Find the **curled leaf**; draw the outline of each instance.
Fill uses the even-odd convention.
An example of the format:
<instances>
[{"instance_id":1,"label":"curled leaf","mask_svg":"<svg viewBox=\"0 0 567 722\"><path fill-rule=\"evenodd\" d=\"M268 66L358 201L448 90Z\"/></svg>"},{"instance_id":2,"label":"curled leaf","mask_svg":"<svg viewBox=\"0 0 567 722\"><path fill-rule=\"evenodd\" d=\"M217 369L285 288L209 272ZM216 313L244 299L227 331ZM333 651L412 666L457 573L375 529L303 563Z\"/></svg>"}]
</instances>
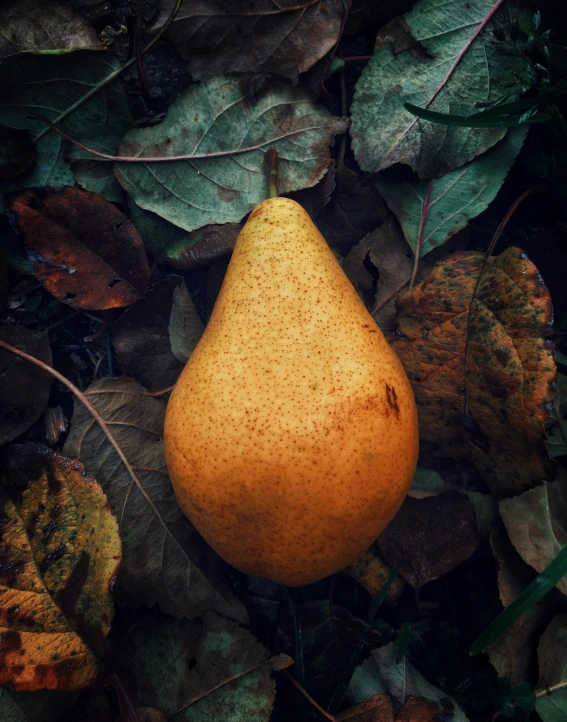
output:
<instances>
[{"instance_id":1,"label":"curled leaf","mask_svg":"<svg viewBox=\"0 0 567 722\"><path fill-rule=\"evenodd\" d=\"M121 546L116 519L109 510L105 495L93 477L86 475L82 463L40 446L30 444L13 446L7 487L0 489L0 681L18 691L44 689L73 691L92 685L100 676L103 669L97 653L104 637L108 634L114 610L111 592L121 557Z\"/></svg>"}]
</instances>

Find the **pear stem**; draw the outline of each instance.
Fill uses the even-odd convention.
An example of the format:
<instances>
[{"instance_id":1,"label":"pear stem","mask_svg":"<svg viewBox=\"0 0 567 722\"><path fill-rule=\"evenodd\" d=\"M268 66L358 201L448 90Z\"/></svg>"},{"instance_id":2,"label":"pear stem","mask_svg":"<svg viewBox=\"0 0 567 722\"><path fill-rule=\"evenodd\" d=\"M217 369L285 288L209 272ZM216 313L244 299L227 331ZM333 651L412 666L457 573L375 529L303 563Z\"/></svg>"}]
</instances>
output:
<instances>
[{"instance_id":1,"label":"pear stem","mask_svg":"<svg viewBox=\"0 0 567 722\"><path fill-rule=\"evenodd\" d=\"M279 194L278 157L277 148L271 147L264 154L264 165L267 177L268 191L268 198L277 198Z\"/></svg>"}]
</instances>

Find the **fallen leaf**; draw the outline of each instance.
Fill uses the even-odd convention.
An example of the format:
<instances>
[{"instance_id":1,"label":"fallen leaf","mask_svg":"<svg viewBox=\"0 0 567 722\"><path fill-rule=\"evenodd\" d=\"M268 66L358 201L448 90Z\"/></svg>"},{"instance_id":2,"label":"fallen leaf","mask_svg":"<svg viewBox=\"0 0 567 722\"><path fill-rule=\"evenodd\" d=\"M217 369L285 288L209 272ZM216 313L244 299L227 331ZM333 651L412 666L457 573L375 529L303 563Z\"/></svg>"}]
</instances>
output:
<instances>
[{"instance_id":1,"label":"fallen leaf","mask_svg":"<svg viewBox=\"0 0 567 722\"><path fill-rule=\"evenodd\" d=\"M37 421L47 406L52 384L52 375L30 362L21 358L4 349L0 349L0 397L3 401L0 405L0 444L13 440L23 433ZM27 328L14 324L0 323L0 339L49 365L52 365L52 355L46 334L38 334Z\"/></svg>"},{"instance_id":2,"label":"fallen leaf","mask_svg":"<svg viewBox=\"0 0 567 722\"><path fill-rule=\"evenodd\" d=\"M352 577L362 585L369 593L373 598L377 595L383 587L392 570L385 561L378 549L375 543L369 549L364 552L351 564L342 571ZM405 586L403 580L397 577L392 583L387 593L385 600L393 605L397 601Z\"/></svg>"},{"instance_id":3,"label":"fallen leaf","mask_svg":"<svg viewBox=\"0 0 567 722\"><path fill-rule=\"evenodd\" d=\"M535 656L537 640L553 612L542 605L535 605L521 616L515 623L489 645L486 650L492 664L497 671L499 677L508 679L513 686L533 677L535 669ZM503 523L499 518L493 525L490 532L490 544L498 565L498 584L500 601L504 607L509 606L533 580L536 574L521 558L511 543Z\"/></svg>"},{"instance_id":4,"label":"fallen leaf","mask_svg":"<svg viewBox=\"0 0 567 722\"><path fill-rule=\"evenodd\" d=\"M450 713L451 722L469 722L463 710L450 696L427 681L404 657L400 661L396 661L397 651L395 642L371 651L371 656L355 669L351 682L348 695L351 702L358 704L368 699L373 695L387 693L397 708L402 708L409 702L408 711L422 708L420 714L426 713L433 708L420 702L411 702L412 698L422 698L430 703L438 703L436 715L440 719L444 719L446 714ZM413 722L412 718L404 717L405 722ZM426 722L422 717L418 717L419 722Z\"/></svg>"},{"instance_id":5,"label":"fallen leaf","mask_svg":"<svg viewBox=\"0 0 567 722\"><path fill-rule=\"evenodd\" d=\"M549 625L540 639L538 650L539 666L539 679L536 689L536 711L543 722L561 722L567 717L567 613L556 616ZM554 687L558 688L546 695L546 690L550 690Z\"/></svg>"},{"instance_id":6,"label":"fallen leaf","mask_svg":"<svg viewBox=\"0 0 567 722\"><path fill-rule=\"evenodd\" d=\"M286 76L296 81L298 74L307 71L332 48L337 40L344 10L341 0L320 0L316 2L289 0L281 0L276 4L269 0L241 3L235 6L232 0L217 0L213 3L202 0L185 0L174 21L165 36L188 62L188 71L196 81L218 74L239 73L274 73ZM160 5L160 14L152 31L157 32L165 23L175 4L174 0L164 0Z\"/></svg>"},{"instance_id":7,"label":"fallen leaf","mask_svg":"<svg viewBox=\"0 0 567 722\"><path fill-rule=\"evenodd\" d=\"M45 0L39 3L35 0L6 0L0 9L0 25L2 32L0 39L0 62L11 55L25 51L58 51L68 52L79 49L102 50L102 45L93 27L81 14L74 12L62 3Z\"/></svg>"},{"instance_id":8,"label":"fallen leaf","mask_svg":"<svg viewBox=\"0 0 567 722\"><path fill-rule=\"evenodd\" d=\"M28 171L35 162L36 158L36 150L28 131L15 129L0 124L0 178L5 179L12 179Z\"/></svg>"},{"instance_id":9,"label":"fallen leaf","mask_svg":"<svg viewBox=\"0 0 567 722\"><path fill-rule=\"evenodd\" d=\"M397 301L399 330L405 338L393 338L391 343L403 364L413 389L418 407L421 439L437 444L442 454L458 458L469 457L482 475L493 493L502 496L517 493L555 475L546 454L544 424L552 404L555 365L550 337L552 312L550 297L536 268L519 248L511 247L491 261L483 274L471 309L471 303L484 256L477 253L458 253L435 266L429 277Z\"/></svg>"},{"instance_id":10,"label":"fallen leaf","mask_svg":"<svg viewBox=\"0 0 567 722\"><path fill-rule=\"evenodd\" d=\"M437 495L447 490L447 485L445 481L437 471L417 466L408 495L416 499L421 499Z\"/></svg>"},{"instance_id":11,"label":"fallen leaf","mask_svg":"<svg viewBox=\"0 0 567 722\"><path fill-rule=\"evenodd\" d=\"M1 518L0 539L0 614L2 621L0 636L0 684L10 684L15 691L43 689L74 691L90 686L100 677L103 670L96 653L110 629L114 608L111 592L121 559L121 544L116 520L108 508L106 497L94 478L85 474L83 464L40 445L29 444L12 446L7 487L0 489Z\"/></svg>"},{"instance_id":12,"label":"fallen leaf","mask_svg":"<svg viewBox=\"0 0 567 722\"><path fill-rule=\"evenodd\" d=\"M441 711L439 704L428 699L416 697L409 697L403 707L396 716L396 722L436 722Z\"/></svg>"},{"instance_id":13,"label":"fallen leaf","mask_svg":"<svg viewBox=\"0 0 567 722\"><path fill-rule=\"evenodd\" d=\"M549 421L546 426L547 434L546 446L548 453L551 458L567 455L567 375L558 372L557 377L557 387L556 389L553 408L551 412ZM555 354L557 362L566 365L567 359L562 353L556 350Z\"/></svg>"},{"instance_id":14,"label":"fallen leaf","mask_svg":"<svg viewBox=\"0 0 567 722\"><path fill-rule=\"evenodd\" d=\"M77 699L77 693L66 693L47 690L41 690L33 692L13 692L4 687L0 689L0 718L5 722L57 722L65 712L69 710Z\"/></svg>"},{"instance_id":15,"label":"fallen leaf","mask_svg":"<svg viewBox=\"0 0 567 722\"><path fill-rule=\"evenodd\" d=\"M230 76L218 76L191 86L171 105L164 120L153 127L132 130L127 133L120 147L120 155L143 157L203 154L207 157L164 163L115 163L115 173L120 183L138 205L189 231L214 223L238 222L266 197L266 182L263 167L263 152L274 146L279 154L279 189L282 194L314 185L322 178L330 162L329 146L334 136L346 129L348 120L331 116L324 108L314 104L304 91L282 83L264 81L259 85Z\"/></svg>"},{"instance_id":16,"label":"fallen leaf","mask_svg":"<svg viewBox=\"0 0 567 722\"><path fill-rule=\"evenodd\" d=\"M367 700L345 710L336 716L337 722L394 722L395 719L393 707L388 694L375 694Z\"/></svg>"},{"instance_id":17,"label":"fallen leaf","mask_svg":"<svg viewBox=\"0 0 567 722\"><path fill-rule=\"evenodd\" d=\"M331 160L327 171L321 180L314 186L289 193L287 196L301 205L315 222L317 217L320 213L329 203L336 188L335 178L336 174L336 168L335 161Z\"/></svg>"},{"instance_id":18,"label":"fallen leaf","mask_svg":"<svg viewBox=\"0 0 567 722\"><path fill-rule=\"evenodd\" d=\"M407 497L400 510L378 540L378 547L391 567L401 561L402 565L400 575L417 590L425 584L446 574L472 555L480 541L476 525L476 519L473 506L467 496L462 493L449 491L436 496L418 499Z\"/></svg>"},{"instance_id":19,"label":"fallen leaf","mask_svg":"<svg viewBox=\"0 0 567 722\"><path fill-rule=\"evenodd\" d=\"M239 621L247 622L246 611L223 580L224 566L188 521L177 504L167 472L163 450L163 423L166 405L162 398L146 396L141 385L132 379L118 378L99 379L85 391L85 395L105 420L141 482L141 489L135 484L98 425L80 402L76 403L69 436L64 447L67 454L81 457L88 471L97 477L118 517L123 545L123 560L117 590L122 601L133 606L158 604L165 613L180 617L200 616L212 609Z\"/></svg>"},{"instance_id":20,"label":"fallen leaf","mask_svg":"<svg viewBox=\"0 0 567 722\"><path fill-rule=\"evenodd\" d=\"M366 172L377 172L397 163L409 165L421 178L441 175L462 165L487 150L505 135L507 129L499 127L478 129L449 127L421 120L404 109L404 101L433 111L462 115L471 114L476 100L494 101L520 93L521 56L514 49L512 17L507 7L500 8L476 38L475 34L494 7L494 0L478 0L472 5L466 0L456 0L450 4L421 0L404 16L403 23L417 41L410 51L393 54L388 44L377 47L358 81L351 109L353 150L360 167ZM465 53L454 63L461 52ZM415 52L416 45L422 52Z\"/></svg>"},{"instance_id":21,"label":"fallen leaf","mask_svg":"<svg viewBox=\"0 0 567 722\"><path fill-rule=\"evenodd\" d=\"M364 236L383 223L389 214L385 204L372 184L364 185L363 178L340 162L337 168L335 180L336 189L332 196L329 204L324 208L318 221L318 225L323 235L331 247L337 249L341 254L346 255L354 245Z\"/></svg>"},{"instance_id":22,"label":"fallen leaf","mask_svg":"<svg viewBox=\"0 0 567 722\"><path fill-rule=\"evenodd\" d=\"M145 706L143 707L137 707L136 710L139 720L139 722L167 722L167 719L164 713L157 709L152 707Z\"/></svg>"},{"instance_id":23,"label":"fallen leaf","mask_svg":"<svg viewBox=\"0 0 567 722\"><path fill-rule=\"evenodd\" d=\"M410 281L413 265L413 255L394 218L390 217L377 229L364 237L348 254L343 265L343 269L370 310L377 306L393 294L406 281ZM373 317L383 330L393 329L396 312L394 298ZM367 269L372 266L374 273Z\"/></svg>"},{"instance_id":24,"label":"fallen leaf","mask_svg":"<svg viewBox=\"0 0 567 722\"><path fill-rule=\"evenodd\" d=\"M162 624L144 627L137 625L118 645L118 657L124 668L124 679L135 704L156 707L174 722L187 722L191 720L222 720L226 722L264 722L270 718L275 694L275 684L270 675L271 669L269 652L251 633L234 622L223 618L213 612L208 612L202 620L168 621Z\"/></svg>"},{"instance_id":25,"label":"fallen leaf","mask_svg":"<svg viewBox=\"0 0 567 722\"><path fill-rule=\"evenodd\" d=\"M38 120L29 117L33 111L42 114L71 136L92 147L117 149L109 140L123 135L133 124L124 87L118 79L106 85L103 92L93 93L93 89L119 67L119 61L108 51L78 50L70 53L53 53L48 51L44 54L20 53L9 57L0 64L0 123L13 128L28 129L37 149L37 161L27 173L14 179L0 180L0 193L18 191L24 188L50 186L74 186L75 180L66 157L68 143ZM83 151L73 151L73 157L93 158ZM4 208L0 194L0 211ZM30 0L30 5L37 6L34 0ZM80 179L89 187L88 180ZM64 32L64 24L59 32ZM110 165L102 161L100 165Z\"/></svg>"},{"instance_id":26,"label":"fallen leaf","mask_svg":"<svg viewBox=\"0 0 567 722\"><path fill-rule=\"evenodd\" d=\"M24 191L11 197L9 203L34 260L34 270L46 289L60 301L75 308L99 310L130 305L141 296L147 285L150 275L143 243L133 224L114 206L98 195L69 187L57 189L36 189Z\"/></svg>"},{"instance_id":27,"label":"fallen leaf","mask_svg":"<svg viewBox=\"0 0 567 722\"><path fill-rule=\"evenodd\" d=\"M191 353L202 334L203 326L193 305L182 277L173 275L157 283L139 300L130 307L112 326L110 330L111 340L119 361L125 372L140 381L148 391L153 392L174 385L188 357L183 361L180 356Z\"/></svg>"},{"instance_id":28,"label":"fallen leaf","mask_svg":"<svg viewBox=\"0 0 567 722\"><path fill-rule=\"evenodd\" d=\"M512 543L524 561L540 573L567 543L567 479L563 478L558 481L546 484L527 491L518 496L500 501L500 513ZM563 594L567 594L567 578L563 577L556 586Z\"/></svg>"},{"instance_id":29,"label":"fallen leaf","mask_svg":"<svg viewBox=\"0 0 567 722\"><path fill-rule=\"evenodd\" d=\"M437 178L430 180L422 180L385 174L376 182L376 187L400 223L407 241L415 254L420 232L422 232L421 257L443 244L467 225L470 220L484 211L495 198L522 147L527 131L526 126L509 130L504 138L492 148L470 162ZM424 225L421 230L425 201L429 194L429 203Z\"/></svg>"}]
</instances>

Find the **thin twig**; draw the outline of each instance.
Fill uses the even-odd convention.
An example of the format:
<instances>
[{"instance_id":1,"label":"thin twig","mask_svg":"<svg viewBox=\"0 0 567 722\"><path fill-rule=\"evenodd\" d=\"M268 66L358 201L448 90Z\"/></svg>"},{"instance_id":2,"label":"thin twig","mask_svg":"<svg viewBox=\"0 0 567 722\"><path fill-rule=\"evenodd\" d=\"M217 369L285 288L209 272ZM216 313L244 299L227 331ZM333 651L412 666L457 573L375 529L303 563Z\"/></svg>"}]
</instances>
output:
<instances>
[{"instance_id":1,"label":"thin twig","mask_svg":"<svg viewBox=\"0 0 567 722\"><path fill-rule=\"evenodd\" d=\"M345 62L370 61L368 60L370 60L372 56L370 55L363 55L359 56L352 56L342 57L341 59Z\"/></svg>"},{"instance_id":2,"label":"thin twig","mask_svg":"<svg viewBox=\"0 0 567 722\"><path fill-rule=\"evenodd\" d=\"M298 134L307 131L316 129L315 126L293 130L254 146L225 151L220 151L209 153L180 155L178 156L158 156L154 157L130 156L118 156L102 153L80 142L69 135L43 116L37 113L30 113L27 118L37 119L46 125L72 144L96 157L107 161L137 163L164 162L183 161L232 156L262 149L271 144Z\"/></svg>"},{"instance_id":3,"label":"thin twig","mask_svg":"<svg viewBox=\"0 0 567 722\"><path fill-rule=\"evenodd\" d=\"M541 690L535 693L536 698L539 698L550 695L554 692L567 687L567 681L562 681L543 690Z\"/></svg>"},{"instance_id":4,"label":"thin twig","mask_svg":"<svg viewBox=\"0 0 567 722\"><path fill-rule=\"evenodd\" d=\"M325 83L326 77L341 40L351 7L353 0L348 0L348 3L345 9L338 36L328 61L323 71L320 81L320 86L321 90L328 98L332 97L325 87Z\"/></svg>"},{"instance_id":5,"label":"thin twig","mask_svg":"<svg viewBox=\"0 0 567 722\"><path fill-rule=\"evenodd\" d=\"M294 685L301 693L312 705L321 715L331 722L337 722L336 718L323 709L309 694L288 671L284 670L283 673Z\"/></svg>"},{"instance_id":6,"label":"thin twig","mask_svg":"<svg viewBox=\"0 0 567 722\"><path fill-rule=\"evenodd\" d=\"M377 313L402 291L404 287L410 283L411 278L408 278L392 293L385 299L378 304L374 308L371 312L372 317Z\"/></svg>"},{"instance_id":7,"label":"thin twig","mask_svg":"<svg viewBox=\"0 0 567 722\"><path fill-rule=\"evenodd\" d=\"M340 82L341 104L341 114L344 118L347 114L347 105L346 82L345 72L343 68L340 73ZM348 130L345 130L341 138L341 142L337 162L337 166L344 164L344 160L346 149Z\"/></svg>"},{"instance_id":8,"label":"thin twig","mask_svg":"<svg viewBox=\"0 0 567 722\"><path fill-rule=\"evenodd\" d=\"M509 221L523 201L528 197L534 193L541 192L549 189L544 186L536 186L527 190L519 196L509 209L497 229L490 243L486 253L487 258L491 256L499 239Z\"/></svg>"},{"instance_id":9,"label":"thin twig","mask_svg":"<svg viewBox=\"0 0 567 722\"><path fill-rule=\"evenodd\" d=\"M107 76L73 104L59 114L54 122L58 123L74 111L120 75L125 70L136 62L136 55ZM175 5L167 20L154 38L145 47L142 51L142 54L150 50L162 37L174 20L182 4L183 0L177 0ZM36 142L44 136L48 131L48 127L38 134L34 139Z\"/></svg>"},{"instance_id":10,"label":"thin twig","mask_svg":"<svg viewBox=\"0 0 567 722\"><path fill-rule=\"evenodd\" d=\"M174 385L171 386L160 390L155 392L151 392L145 391L145 395L152 397L158 397L167 393L173 390L174 389Z\"/></svg>"},{"instance_id":11,"label":"thin twig","mask_svg":"<svg viewBox=\"0 0 567 722\"><path fill-rule=\"evenodd\" d=\"M148 106L152 106L152 100L149 87L143 66L142 53L142 49L141 45L142 41L143 13L143 0L137 0L136 28L135 43L135 49L138 73L142 89Z\"/></svg>"},{"instance_id":12,"label":"thin twig","mask_svg":"<svg viewBox=\"0 0 567 722\"><path fill-rule=\"evenodd\" d=\"M414 264L410 281L409 289L411 292L417 276L423 241L423 237L430 207L430 200L433 184L433 177L429 183L421 214L420 223L416 245L416 249L414 257Z\"/></svg>"},{"instance_id":13,"label":"thin twig","mask_svg":"<svg viewBox=\"0 0 567 722\"><path fill-rule=\"evenodd\" d=\"M112 673L110 679L117 696L121 717L124 722L140 722L139 715L122 682L116 673Z\"/></svg>"}]
</instances>

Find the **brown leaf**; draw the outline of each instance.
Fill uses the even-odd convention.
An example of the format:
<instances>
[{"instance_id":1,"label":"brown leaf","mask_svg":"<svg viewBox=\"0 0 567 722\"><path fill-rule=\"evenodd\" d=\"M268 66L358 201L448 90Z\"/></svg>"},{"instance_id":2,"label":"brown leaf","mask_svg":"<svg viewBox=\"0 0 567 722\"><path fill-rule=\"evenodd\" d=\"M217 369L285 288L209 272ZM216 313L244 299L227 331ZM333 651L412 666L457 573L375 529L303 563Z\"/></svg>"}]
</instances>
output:
<instances>
[{"instance_id":1,"label":"brown leaf","mask_svg":"<svg viewBox=\"0 0 567 722\"><path fill-rule=\"evenodd\" d=\"M47 406L52 384L52 376L34 364L0 348L0 433L0 444L13 440L23 433L37 421ZM14 324L0 323L0 339L9 344L39 359L48 365L52 365L52 356L46 333L40 335L25 327Z\"/></svg>"},{"instance_id":2,"label":"brown leaf","mask_svg":"<svg viewBox=\"0 0 567 722\"><path fill-rule=\"evenodd\" d=\"M365 701L349 708L345 710L336 716L337 722L394 722L394 712L392 704L387 694L375 694Z\"/></svg>"},{"instance_id":3,"label":"brown leaf","mask_svg":"<svg viewBox=\"0 0 567 722\"><path fill-rule=\"evenodd\" d=\"M372 231L386 219L390 214L384 202L373 184L363 185L363 178L343 164L338 164L335 180L336 189L331 198L330 202L323 210L318 224L321 232L331 247L336 249L343 255L347 254L355 243L359 241L364 235Z\"/></svg>"},{"instance_id":4,"label":"brown leaf","mask_svg":"<svg viewBox=\"0 0 567 722\"><path fill-rule=\"evenodd\" d=\"M133 481L98 425L80 402L76 402L70 433L65 446L66 453L81 457L88 471L96 475L118 516L123 544L123 561L118 590L122 601L136 607L143 603L152 606L157 603L164 612L176 616L200 616L211 609L242 622L248 621L246 611L229 589L223 579L224 566L185 517L177 504L167 472L163 450L163 423L166 405L162 398L148 397L139 383L128 378L106 378L97 381L86 390L85 395L109 425L116 440L133 467L141 483L141 490Z\"/></svg>"},{"instance_id":5,"label":"brown leaf","mask_svg":"<svg viewBox=\"0 0 567 722\"><path fill-rule=\"evenodd\" d=\"M336 173L336 167L335 162L333 159L330 163L327 171L321 180L314 186L286 194L290 198L300 204L307 212L314 222L317 216L329 202L336 187L335 179Z\"/></svg>"},{"instance_id":6,"label":"brown leaf","mask_svg":"<svg viewBox=\"0 0 567 722\"><path fill-rule=\"evenodd\" d=\"M2 30L0 37L0 62L10 55L24 51L57 50L102 49L102 45L90 23L79 14L72 11L62 3L46 0L39 2L35 0L8 0L3 2L0 11L0 26Z\"/></svg>"},{"instance_id":7,"label":"brown leaf","mask_svg":"<svg viewBox=\"0 0 567 722\"><path fill-rule=\"evenodd\" d=\"M196 81L218 74L255 72L253 73L275 73L296 79L298 74L307 71L331 49L336 42L344 10L341 0L320 0L314 3L307 0L281 0L276 4L269 0L258 0L234 4L233 0L217 0L213 3L203 0L186 0L165 36L188 62L188 71ZM174 6L174 0L164 0L160 5L160 15L152 31L157 31L163 26Z\"/></svg>"},{"instance_id":8,"label":"brown leaf","mask_svg":"<svg viewBox=\"0 0 567 722\"><path fill-rule=\"evenodd\" d=\"M408 374L418 405L421 438L438 444L443 455L458 457L468 456L483 475L492 492L501 496L512 495L554 476L554 470L546 456L544 424L552 404L552 389L556 374L551 341L551 300L536 268L519 248L509 247L504 253L490 261L482 276L474 301L473 295L484 256L477 253L460 253L436 265L429 277L410 292L403 295L397 302L399 330L406 338L395 338L392 343Z\"/></svg>"},{"instance_id":9,"label":"brown leaf","mask_svg":"<svg viewBox=\"0 0 567 722\"><path fill-rule=\"evenodd\" d=\"M197 345L204 331L204 327L186 287L183 281L173 291L172 307L168 327L171 349L176 358L185 365Z\"/></svg>"},{"instance_id":10,"label":"brown leaf","mask_svg":"<svg viewBox=\"0 0 567 722\"><path fill-rule=\"evenodd\" d=\"M9 684L17 691L45 689L72 691L92 685L101 675L101 666L94 651L109 632L114 609L111 593L121 556L121 546L116 519L109 510L105 496L94 478L85 474L83 464L39 445L12 446L7 488L0 488L0 625L0 684Z\"/></svg>"},{"instance_id":11,"label":"brown leaf","mask_svg":"<svg viewBox=\"0 0 567 722\"><path fill-rule=\"evenodd\" d=\"M435 496L422 499L407 498L395 518L378 539L378 545L387 562L392 566L399 562L403 562L400 575L415 588L419 588L426 583L442 576L470 557L477 547L480 541L476 525L476 519L473 505L465 494L450 491Z\"/></svg>"},{"instance_id":12,"label":"brown leaf","mask_svg":"<svg viewBox=\"0 0 567 722\"><path fill-rule=\"evenodd\" d=\"M187 242L184 248L175 247L175 251L166 252L162 260L176 269L189 270L206 266L218 258L231 254L233 250L238 236L242 228L242 224L236 223L228 223L224 224L212 224L186 234Z\"/></svg>"},{"instance_id":13,"label":"brown leaf","mask_svg":"<svg viewBox=\"0 0 567 722\"><path fill-rule=\"evenodd\" d=\"M435 722L440 711L438 703L424 698L416 697L409 697L405 704L396 717L396 722Z\"/></svg>"},{"instance_id":14,"label":"brown leaf","mask_svg":"<svg viewBox=\"0 0 567 722\"><path fill-rule=\"evenodd\" d=\"M11 179L21 175L31 168L36 159L36 149L29 132L30 131L11 128L0 124L0 179Z\"/></svg>"},{"instance_id":15,"label":"brown leaf","mask_svg":"<svg viewBox=\"0 0 567 722\"><path fill-rule=\"evenodd\" d=\"M119 360L125 372L140 381L150 393L174 385L185 363L173 352L170 325L178 348L182 336L187 353L192 351L201 335L203 327L187 292L183 278L179 276L172 276L154 285L142 298L131 306L113 325L110 332L113 345ZM185 289L184 307L180 308L179 303L174 307L174 297L177 289Z\"/></svg>"},{"instance_id":16,"label":"brown leaf","mask_svg":"<svg viewBox=\"0 0 567 722\"><path fill-rule=\"evenodd\" d=\"M69 187L57 188L28 189L10 197L9 205L15 215L34 262L33 268L46 289L62 302L75 308L99 310L130 305L141 296L147 285L150 275L143 243L132 222L113 205L97 194Z\"/></svg>"},{"instance_id":17,"label":"brown leaf","mask_svg":"<svg viewBox=\"0 0 567 722\"><path fill-rule=\"evenodd\" d=\"M145 707L137 707L136 710L138 716L139 722L167 722L167 719L163 712L153 707L143 706Z\"/></svg>"},{"instance_id":18,"label":"brown leaf","mask_svg":"<svg viewBox=\"0 0 567 722\"><path fill-rule=\"evenodd\" d=\"M369 549L361 554L353 563L343 570L361 584L369 593L373 598L377 595L384 585L392 569L387 564L380 553L376 544L373 544ZM386 601L392 604L394 604L404 589L404 583L402 579L396 578L393 582L386 596Z\"/></svg>"}]
</instances>

